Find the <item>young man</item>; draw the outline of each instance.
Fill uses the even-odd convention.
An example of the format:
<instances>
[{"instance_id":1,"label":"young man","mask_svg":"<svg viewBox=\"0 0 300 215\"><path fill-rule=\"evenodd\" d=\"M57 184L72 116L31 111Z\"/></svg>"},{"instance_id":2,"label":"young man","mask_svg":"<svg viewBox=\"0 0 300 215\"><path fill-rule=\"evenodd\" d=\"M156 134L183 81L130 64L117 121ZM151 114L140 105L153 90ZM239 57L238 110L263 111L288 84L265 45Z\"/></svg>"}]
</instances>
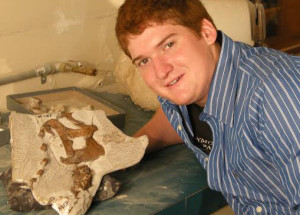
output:
<instances>
[{"instance_id":1,"label":"young man","mask_svg":"<svg viewBox=\"0 0 300 215\"><path fill-rule=\"evenodd\" d=\"M222 192L236 214L300 214L300 58L263 47L254 48L242 43L234 42L221 31L217 31L212 20L199 0L126 0L119 10L116 26L116 33L121 47L139 69L145 82L158 96L161 106L153 117L135 136L147 134L150 141L149 151L183 141L194 153L207 172L207 178L210 188Z\"/></svg>"}]
</instances>

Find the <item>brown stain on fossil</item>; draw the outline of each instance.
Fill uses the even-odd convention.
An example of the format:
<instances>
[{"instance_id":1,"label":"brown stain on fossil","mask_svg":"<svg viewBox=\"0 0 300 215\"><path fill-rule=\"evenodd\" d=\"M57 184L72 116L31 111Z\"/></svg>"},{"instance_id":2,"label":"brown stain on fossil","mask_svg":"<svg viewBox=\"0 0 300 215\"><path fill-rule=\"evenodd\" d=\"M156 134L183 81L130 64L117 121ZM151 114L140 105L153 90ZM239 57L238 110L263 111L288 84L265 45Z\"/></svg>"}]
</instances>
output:
<instances>
[{"instance_id":1,"label":"brown stain on fossil","mask_svg":"<svg viewBox=\"0 0 300 215\"><path fill-rule=\"evenodd\" d=\"M42 151L47 151L47 144L43 143L40 148Z\"/></svg>"},{"instance_id":2,"label":"brown stain on fossil","mask_svg":"<svg viewBox=\"0 0 300 215\"><path fill-rule=\"evenodd\" d=\"M40 164L45 166L48 162L48 158L44 158L40 163Z\"/></svg>"},{"instance_id":3,"label":"brown stain on fossil","mask_svg":"<svg viewBox=\"0 0 300 215\"><path fill-rule=\"evenodd\" d=\"M73 171L72 177L73 176L74 185L71 189L71 190L75 195L77 198L80 191L81 190L86 190L91 187L92 183L92 172L90 168L86 165L82 165L84 166L76 166L76 167Z\"/></svg>"},{"instance_id":4,"label":"brown stain on fossil","mask_svg":"<svg viewBox=\"0 0 300 215\"><path fill-rule=\"evenodd\" d=\"M66 113L61 117L65 117L80 128L76 129L72 129L65 126L56 119L51 119L44 123L39 134L43 134L45 131L49 133L54 135L52 129L55 129L59 136L63 144L67 157L65 158L61 157L61 162L67 164L78 164L82 162L92 161L97 159L100 156L105 154L104 148L93 139L93 133L99 129L94 125L86 125L82 122L74 119L71 113ZM86 147L79 149L73 149L73 141L70 139L76 137L86 137L85 142L86 140Z\"/></svg>"}]
</instances>

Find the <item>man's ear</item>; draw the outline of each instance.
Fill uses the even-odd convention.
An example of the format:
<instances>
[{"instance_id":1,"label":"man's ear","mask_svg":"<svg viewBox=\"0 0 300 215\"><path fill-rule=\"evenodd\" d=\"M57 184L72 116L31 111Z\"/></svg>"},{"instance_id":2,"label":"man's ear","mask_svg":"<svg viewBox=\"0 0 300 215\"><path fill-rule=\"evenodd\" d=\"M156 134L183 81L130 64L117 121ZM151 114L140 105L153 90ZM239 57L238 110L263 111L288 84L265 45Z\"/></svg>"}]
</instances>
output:
<instances>
[{"instance_id":1,"label":"man's ear","mask_svg":"<svg viewBox=\"0 0 300 215\"><path fill-rule=\"evenodd\" d=\"M214 43L216 43L215 42L217 38L217 31L213 24L208 20L204 18L201 22L201 32L200 32L203 39L210 45Z\"/></svg>"}]
</instances>

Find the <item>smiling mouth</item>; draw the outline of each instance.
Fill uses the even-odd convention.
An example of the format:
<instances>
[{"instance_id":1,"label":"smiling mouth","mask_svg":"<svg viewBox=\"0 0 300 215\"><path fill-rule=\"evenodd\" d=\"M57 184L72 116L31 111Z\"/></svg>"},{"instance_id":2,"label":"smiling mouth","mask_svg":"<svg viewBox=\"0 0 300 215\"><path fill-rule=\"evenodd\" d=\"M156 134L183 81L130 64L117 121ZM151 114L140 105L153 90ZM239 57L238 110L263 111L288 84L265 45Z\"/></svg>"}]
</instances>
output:
<instances>
[{"instance_id":1,"label":"smiling mouth","mask_svg":"<svg viewBox=\"0 0 300 215\"><path fill-rule=\"evenodd\" d=\"M168 84L167 86L172 86L176 84L181 78L183 75L180 76Z\"/></svg>"}]
</instances>

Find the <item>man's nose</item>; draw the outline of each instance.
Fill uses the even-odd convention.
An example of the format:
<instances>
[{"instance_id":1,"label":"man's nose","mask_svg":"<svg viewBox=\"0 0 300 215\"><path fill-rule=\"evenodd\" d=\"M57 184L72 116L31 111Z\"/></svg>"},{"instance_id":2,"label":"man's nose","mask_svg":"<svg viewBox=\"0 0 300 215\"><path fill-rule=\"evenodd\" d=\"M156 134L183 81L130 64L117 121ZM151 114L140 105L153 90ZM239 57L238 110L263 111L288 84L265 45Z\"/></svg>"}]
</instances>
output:
<instances>
[{"instance_id":1,"label":"man's nose","mask_svg":"<svg viewBox=\"0 0 300 215\"><path fill-rule=\"evenodd\" d=\"M169 60L162 58L164 57L159 57L154 60L154 68L155 74L158 79L165 79L168 75L173 69L173 65L169 62L167 61Z\"/></svg>"}]
</instances>

